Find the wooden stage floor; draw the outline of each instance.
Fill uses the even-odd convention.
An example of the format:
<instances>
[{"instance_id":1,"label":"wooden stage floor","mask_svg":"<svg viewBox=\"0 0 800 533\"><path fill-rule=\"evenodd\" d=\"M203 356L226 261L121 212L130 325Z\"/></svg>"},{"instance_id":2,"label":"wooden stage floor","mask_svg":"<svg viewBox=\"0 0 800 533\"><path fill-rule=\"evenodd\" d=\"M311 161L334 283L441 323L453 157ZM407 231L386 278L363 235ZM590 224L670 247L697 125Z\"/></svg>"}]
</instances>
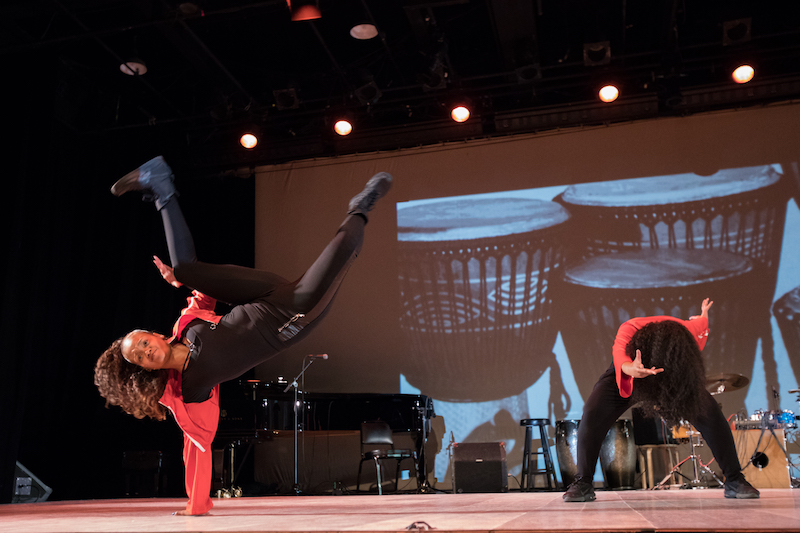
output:
<instances>
[{"instance_id":1,"label":"wooden stage floor","mask_svg":"<svg viewBox=\"0 0 800 533\"><path fill-rule=\"evenodd\" d=\"M800 531L800 489L763 489L759 500L725 500L721 489L701 490L631 491L620 492L598 491L598 501L590 503L563 503L561 493L547 492L492 494L430 494L331 496L275 496L215 500L215 506L209 515L200 517L172 516L173 512L186 504L184 499L132 499L10 504L0 506L0 531L7 533L90 532L366 532L409 531L414 523L418 530L436 529L437 533L468 532L576 531L580 532L767 531Z\"/></svg>"}]
</instances>

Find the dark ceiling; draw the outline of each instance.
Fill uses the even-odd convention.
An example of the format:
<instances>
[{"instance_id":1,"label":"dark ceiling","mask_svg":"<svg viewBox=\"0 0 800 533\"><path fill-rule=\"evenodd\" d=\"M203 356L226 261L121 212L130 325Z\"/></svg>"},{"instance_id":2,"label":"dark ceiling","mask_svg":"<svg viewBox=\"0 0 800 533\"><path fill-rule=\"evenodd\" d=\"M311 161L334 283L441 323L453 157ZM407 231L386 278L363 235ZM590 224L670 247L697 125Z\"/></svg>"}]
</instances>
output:
<instances>
[{"instance_id":1,"label":"dark ceiling","mask_svg":"<svg viewBox=\"0 0 800 533\"><path fill-rule=\"evenodd\" d=\"M0 53L4 56L54 58L59 72L54 115L78 136L167 130L198 167L211 168L274 163L311 157L398 148L439 142L690 113L794 99L800 95L800 2L760 0L319 0L322 19L292 23L286 1L200 0L194 3L138 0L14 0L0 6ZM473 118L462 125L449 120L446 106L455 98L469 98L474 106ZM758 77L741 87L730 82L730 69L739 59L753 62ZM351 20L373 20L381 33L374 39L359 42L348 35ZM250 123L260 126L263 140L255 150L245 151L237 145L238 131ZM614 104L600 104L595 95L599 81L616 78L623 94ZM352 114L356 130L344 139L330 134L332 114L342 111ZM138 77L122 75L118 64L135 56L146 62L148 73ZM585 45L607 41L609 55Z\"/></svg>"}]
</instances>

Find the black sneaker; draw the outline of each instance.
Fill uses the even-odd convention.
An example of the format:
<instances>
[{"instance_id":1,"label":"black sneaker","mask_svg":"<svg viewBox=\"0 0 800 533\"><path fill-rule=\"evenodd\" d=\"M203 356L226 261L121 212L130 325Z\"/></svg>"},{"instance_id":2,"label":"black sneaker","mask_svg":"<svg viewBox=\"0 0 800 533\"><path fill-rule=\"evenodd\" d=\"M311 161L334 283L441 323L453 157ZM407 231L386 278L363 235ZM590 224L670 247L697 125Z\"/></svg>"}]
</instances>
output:
<instances>
[{"instance_id":1,"label":"black sneaker","mask_svg":"<svg viewBox=\"0 0 800 533\"><path fill-rule=\"evenodd\" d=\"M583 478L578 478L571 483L562 497L565 502L587 502L594 501L596 498L592 482L583 481Z\"/></svg>"},{"instance_id":2,"label":"black sneaker","mask_svg":"<svg viewBox=\"0 0 800 533\"><path fill-rule=\"evenodd\" d=\"M367 183L362 191L350 200L348 214L358 214L363 216L366 220L368 212L372 210L376 201L382 197L390 190L393 179L391 175L385 172L379 172L372 177Z\"/></svg>"},{"instance_id":3,"label":"black sneaker","mask_svg":"<svg viewBox=\"0 0 800 533\"><path fill-rule=\"evenodd\" d=\"M725 498L746 499L756 499L761 497L759 491L749 484L743 476L738 476L740 477L724 481L724 494Z\"/></svg>"}]
</instances>

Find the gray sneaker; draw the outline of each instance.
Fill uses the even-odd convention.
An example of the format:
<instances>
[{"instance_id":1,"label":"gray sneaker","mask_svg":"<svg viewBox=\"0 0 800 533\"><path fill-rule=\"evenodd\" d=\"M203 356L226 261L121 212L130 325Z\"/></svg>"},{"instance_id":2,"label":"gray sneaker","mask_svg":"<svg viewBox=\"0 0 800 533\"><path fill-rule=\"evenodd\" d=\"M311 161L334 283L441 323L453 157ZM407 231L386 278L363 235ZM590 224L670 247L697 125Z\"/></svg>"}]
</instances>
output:
<instances>
[{"instance_id":1,"label":"gray sneaker","mask_svg":"<svg viewBox=\"0 0 800 533\"><path fill-rule=\"evenodd\" d=\"M133 190L138 190L152 195L158 210L162 208L170 198L177 193L173 184L174 177L171 169L162 156L158 156L145 163L135 170L130 172L115 182L111 189L112 194L118 196Z\"/></svg>"},{"instance_id":2,"label":"gray sneaker","mask_svg":"<svg viewBox=\"0 0 800 533\"><path fill-rule=\"evenodd\" d=\"M372 210L376 201L384 196L390 189L392 185L393 178L389 173L383 172L379 172L372 177L367 183L362 191L350 200L348 214L357 214L362 216L367 220L367 213Z\"/></svg>"}]
</instances>

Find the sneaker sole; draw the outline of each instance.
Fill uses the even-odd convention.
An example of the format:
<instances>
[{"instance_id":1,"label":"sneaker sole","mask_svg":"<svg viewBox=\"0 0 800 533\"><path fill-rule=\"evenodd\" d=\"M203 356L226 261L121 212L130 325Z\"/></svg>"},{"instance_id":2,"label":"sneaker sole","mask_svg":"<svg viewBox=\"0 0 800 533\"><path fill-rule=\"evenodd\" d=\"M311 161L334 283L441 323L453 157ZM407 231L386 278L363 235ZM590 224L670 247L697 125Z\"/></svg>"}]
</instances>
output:
<instances>
[{"instance_id":1,"label":"sneaker sole","mask_svg":"<svg viewBox=\"0 0 800 533\"><path fill-rule=\"evenodd\" d=\"M760 498L760 494L740 494L736 493L730 494L726 493L724 498L735 499L758 499Z\"/></svg>"},{"instance_id":2,"label":"sneaker sole","mask_svg":"<svg viewBox=\"0 0 800 533\"><path fill-rule=\"evenodd\" d=\"M593 494L590 498L585 496L581 497L573 497L563 498L563 501L568 502L590 502L595 501L596 498Z\"/></svg>"},{"instance_id":3,"label":"sneaker sole","mask_svg":"<svg viewBox=\"0 0 800 533\"><path fill-rule=\"evenodd\" d=\"M111 189L111 193L116 196L120 196L123 194L132 190L139 190L139 180L140 172L138 168L135 170L130 172L115 182Z\"/></svg>"}]
</instances>

